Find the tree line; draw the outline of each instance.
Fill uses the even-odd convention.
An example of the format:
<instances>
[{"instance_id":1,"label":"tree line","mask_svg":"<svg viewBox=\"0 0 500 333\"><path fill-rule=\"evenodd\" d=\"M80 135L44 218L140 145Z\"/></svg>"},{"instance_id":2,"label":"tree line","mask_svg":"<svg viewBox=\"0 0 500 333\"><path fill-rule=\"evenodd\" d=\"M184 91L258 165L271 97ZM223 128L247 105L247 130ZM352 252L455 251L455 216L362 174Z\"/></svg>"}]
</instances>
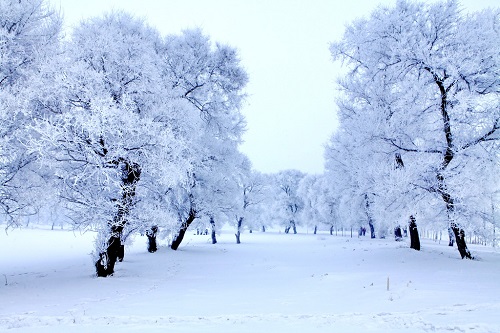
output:
<instances>
[{"instance_id":1,"label":"tree line","mask_svg":"<svg viewBox=\"0 0 500 333\"><path fill-rule=\"evenodd\" d=\"M495 243L499 206L500 51L497 46L500 32L500 12L496 10L464 15L456 1L427 4L399 0L394 8L379 7L370 16L348 25L341 40L331 44L332 59L343 61L347 72L338 82L342 94L338 99L339 126L325 148L325 173L311 176L293 169L270 175L254 171L248 158L238 150L246 124L241 112L248 78L235 48L212 41L197 28L165 37L145 22L121 11L82 21L67 37L62 36L62 17L43 0L0 0L0 209L8 227L20 226L22 219L43 210L62 210L66 222L76 229L97 231L94 258L97 276L113 275L115 263L123 259L125 242L131 233L147 234L150 252L156 252L156 236L167 237L171 248L176 251L188 229L211 230L213 244L223 224L233 225L237 244L244 230L264 230L270 226L280 226L286 232L297 232L297 227L328 228L331 233L339 228L369 229L371 237L385 237L394 230L408 229L414 249L420 249L417 225L450 231L450 243L456 241L461 258L473 258L464 240L467 231Z\"/></svg>"}]
</instances>

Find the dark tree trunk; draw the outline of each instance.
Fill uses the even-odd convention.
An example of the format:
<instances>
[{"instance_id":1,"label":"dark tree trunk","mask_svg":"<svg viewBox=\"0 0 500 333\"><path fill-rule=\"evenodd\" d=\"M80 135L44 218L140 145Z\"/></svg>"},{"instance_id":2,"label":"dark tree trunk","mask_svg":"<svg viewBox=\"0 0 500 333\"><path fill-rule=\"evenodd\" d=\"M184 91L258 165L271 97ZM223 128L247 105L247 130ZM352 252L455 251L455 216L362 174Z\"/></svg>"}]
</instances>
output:
<instances>
[{"instance_id":1,"label":"dark tree trunk","mask_svg":"<svg viewBox=\"0 0 500 333\"><path fill-rule=\"evenodd\" d=\"M372 215L370 209L370 202L368 196L368 194L365 194L365 211L368 219L368 223L370 228L371 236L372 239L376 238L375 231L373 223Z\"/></svg>"},{"instance_id":2,"label":"dark tree trunk","mask_svg":"<svg viewBox=\"0 0 500 333\"><path fill-rule=\"evenodd\" d=\"M371 236L372 239L376 238L374 226L371 220L369 220L369 224Z\"/></svg>"},{"instance_id":3,"label":"dark tree trunk","mask_svg":"<svg viewBox=\"0 0 500 333\"><path fill-rule=\"evenodd\" d=\"M413 216L410 216L409 228L410 234L410 248L420 251L420 244L419 235L417 227L416 220Z\"/></svg>"},{"instance_id":4,"label":"dark tree trunk","mask_svg":"<svg viewBox=\"0 0 500 333\"><path fill-rule=\"evenodd\" d=\"M454 235L458 250L460 254L462 259L474 259L467 247L465 237L465 231L461 228L455 223L451 221L450 226L452 230ZM449 220L453 221L454 209L454 200L448 192L447 193L446 187L444 182L444 178L442 174L438 174L437 178L438 180L438 191L441 195L444 201L445 202ZM450 239L450 244L452 244L451 241Z\"/></svg>"},{"instance_id":5,"label":"dark tree trunk","mask_svg":"<svg viewBox=\"0 0 500 333\"><path fill-rule=\"evenodd\" d=\"M118 208L117 213L113 220L108 223L110 234L105 252L100 252L98 261L95 263L96 271L96 275L99 277L106 277L113 274L115 265L118 260L122 261L124 256L124 246L121 241L122 234L127 221L127 217L134 202L135 192L137 183L140 179L141 170L138 164L119 159L116 163L118 165L122 164L122 185L121 183L122 197L118 204Z\"/></svg>"},{"instance_id":6,"label":"dark tree trunk","mask_svg":"<svg viewBox=\"0 0 500 333\"><path fill-rule=\"evenodd\" d=\"M217 242L216 233L217 232L213 229L211 233L212 244L216 244Z\"/></svg>"},{"instance_id":7,"label":"dark tree trunk","mask_svg":"<svg viewBox=\"0 0 500 333\"><path fill-rule=\"evenodd\" d=\"M290 229L290 226L287 226L285 229L285 233L288 234Z\"/></svg>"},{"instance_id":8,"label":"dark tree trunk","mask_svg":"<svg viewBox=\"0 0 500 333\"><path fill-rule=\"evenodd\" d=\"M237 231L235 235L236 237L236 243L238 244L242 243L240 241L241 229L244 217L240 217L238 220L237 227Z\"/></svg>"},{"instance_id":9,"label":"dark tree trunk","mask_svg":"<svg viewBox=\"0 0 500 333\"><path fill-rule=\"evenodd\" d=\"M108 257L106 252L103 252L99 253L99 258L95 264L96 270L96 275L99 277L106 277L109 275L108 272Z\"/></svg>"},{"instance_id":10,"label":"dark tree trunk","mask_svg":"<svg viewBox=\"0 0 500 333\"><path fill-rule=\"evenodd\" d=\"M291 221L291 223L294 234L297 234L296 225L294 221Z\"/></svg>"},{"instance_id":11,"label":"dark tree trunk","mask_svg":"<svg viewBox=\"0 0 500 333\"><path fill-rule=\"evenodd\" d=\"M196 217L195 211L191 210L188 217L184 223L182 224L180 229L176 237L172 242L171 247L172 250L177 250L181 243L184 237L187 230Z\"/></svg>"},{"instance_id":12,"label":"dark tree trunk","mask_svg":"<svg viewBox=\"0 0 500 333\"><path fill-rule=\"evenodd\" d=\"M262 232L266 232L266 229L264 225L262 227Z\"/></svg>"},{"instance_id":13,"label":"dark tree trunk","mask_svg":"<svg viewBox=\"0 0 500 333\"><path fill-rule=\"evenodd\" d=\"M148 252L153 253L157 251L157 248L156 235L158 231L158 227L155 225L156 226L152 226L146 233L146 235L148 239Z\"/></svg>"},{"instance_id":14,"label":"dark tree trunk","mask_svg":"<svg viewBox=\"0 0 500 333\"><path fill-rule=\"evenodd\" d=\"M125 251L124 248L124 244L122 244L124 243L120 244L120 246L118 250L118 253L117 258L119 262L122 262L124 258Z\"/></svg>"},{"instance_id":15,"label":"dark tree trunk","mask_svg":"<svg viewBox=\"0 0 500 333\"><path fill-rule=\"evenodd\" d=\"M474 259L467 247L465 240L465 233L463 229L458 227L456 224L453 224L452 227L451 227L454 233L455 238L458 250L463 260L465 258L468 259Z\"/></svg>"},{"instance_id":16,"label":"dark tree trunk","mask_svg":"<svg viewBox=\"0 0 500 333\"><path fill-rule=\"evenodd\" d=\"M211 216L210 220L211 228L211 234L212 244L216 244L217 243L216 236L216 231L215 222L213 218Z\"/></svg>"},{"instance_id":17,"label":"dark tree trunk","mask_svg":"<svg viewBox=\"0 0 500 333\"><path fill-rule=\"evenodd\" d=\"M115 265L118 258L121 245L120 237L111 236L108 242L106 252L101 252L99 255L99 260L95 263L96 271L96 275L99 277L105 277L109 276L113 274Z\"/></svg>"},{"instance_id":18,"label":"dark tree trunk","mask_svg":"<svg viewBox=\"0 0 500 333\"><path fill-rule=\"evenodd\" d=\"M401 227L399 226L397 226L394 230L394 234L396 242L397 241L401 241L403 236L402 235Z\"/></svg>"},{"instance_id":19,"label":"dark tree trunk","mask_svg":"<svg viewBox=\"0 0 500 333\"><path fill-rule=\"evenodd\" d=\"M317 232L317 226L315 226L314 229L314 233L316 236Z\"/></svg>"},{"instance_id":20,"label":"dark tree trunk","mask_svg":"<svg viewBox=\"0 0 500 333\"><path fill-rule=\"evenodd\" d=\"M333 235L334 226L332 225L330 228L330 235Z\"/></svg>"},{"instance_id":21,"label":"dark tree trunk","mask_svg":"<svg viewBox=\"0 0 500 333\"><path fill-rule=\"evenodd\" d=\"M454 221L454 213L455 211L454 200L452 196L448 191L446 186L444 172L454 158L454 153L456 150L454 143L454 139L452 131L450 117L448 109L452 104L448 102L448 92L456 82L449 83L450 85L446 87L447 79L448 78L446 72L444 72L444 76L441 76L431 68L424 67L433 77L434 81L438 87L440 92L441 102L440 106L443 123L443 129L446 141L446 150L444 154L441 169L436 176L438 183L437 191L441 196L446 205L450 226L453 231L457 245L458 250L462 258L473 259L473 258L467 247L465 239L465 233L463 229L456 225Z\"/></svg>"}]
</instances>

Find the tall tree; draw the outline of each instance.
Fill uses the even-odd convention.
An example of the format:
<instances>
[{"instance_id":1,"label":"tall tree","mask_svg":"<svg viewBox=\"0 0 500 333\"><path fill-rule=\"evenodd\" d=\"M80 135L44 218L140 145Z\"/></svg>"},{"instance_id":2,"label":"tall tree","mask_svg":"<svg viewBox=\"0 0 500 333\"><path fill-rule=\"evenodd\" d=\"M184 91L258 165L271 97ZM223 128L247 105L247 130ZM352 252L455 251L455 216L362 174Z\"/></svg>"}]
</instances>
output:
<instances>
[{"instance_id":1,"label":"tall tree","mask_svg":"<svg viewBox=\"0 0 500 333\"><path fill-rule=\"evenodd\" d=\"M171 89L162 84L160 63L162 50L162 41L158 33L143 22L125 13L117 12L85 21L75 28L71 38L64 46L64 53L52 63L45 73L46 85L39 88L39 103L46 112L38 121L39 138L35 142L36 149L43 154L45 163L55 170L59 187L58 191L65 202L75 227L99 230L96 242L95 260L97 276L108 276L113 274L115 264L122 251L122 242L127 230L149 227L153 219L149 212L162 213L157 209L147 209L158 205L158 197L153 194L176 183L184 178L189 166L184 157L186 147L185 140L177 133L184 122L175 111Z\"/></svg>"},{"instance_id":2,"label":"tall tree","mask_svg":"<svg viewBox=\"0 0 500 333\"><path fill-rule=\"evenodd\" d=\"M32 102L32 86L39 78L38 74L42 66L49 58L55 56L59 46L61 19L57 12L48 6L47 2L43 0L27 0L23 1L5 0L0 0L0 214L4 214L7 218L7 227L16 225L20 216L34 213L38 205L42 204L36 188L43 185L43 171L36 165L37 155L26 148L27 141L33 134L30 128L37 111Z\"/></svg>"},{"instance_id":3,"label":"tall tree","mask_svg":"<svg viewBox=\"0 0 500 333\"><path fill-rule=\"evenodd\" d=\"M481 207L475 207L475 202L464 193L470 188L486 201L499 185L482 187L476 184L494 183L496 172L491 172L498 164L498 144L500 128L500 54L496 45L500 35L500 11L495 10L463 15L456 0L429 4L399 0L394 8L379 7L368 19L361 19L348 26L341 41L331 45L333 58L342 60L349 66L349 75L340 83L347 97L342 104L342 112L353 121L359 120L364 126L358 129L369 133L372 139L387 153L400 152L406 154L407 159L422 171L412 182L416 191L425 190L432 196L440 198L449 224L456 237L458 249L462 258L472 258L465 242L465 228L470 215L482 215ZM479 164L490 170L485 174L475 173L473 168ZM433 203L434 210L440 212L440 208Z\"/></svg>"},{"instance_id":4,"label":"tall tree","mask_svg":"<svg viewBox=\"0 0 500 333\"><path fill-rule=\"evenodd\" d=\"M285 233L289 233L290 229L292 229L294 233L297 233L296 227L299 222L300 213L303 208L303 201L298 192L299 183L305 176L305 174L297 170L285 170L277 173L274 180L275 200L273 207L275 218L279 220L281 224L285 226Z\"/></svg>"},{"instance_id":5,"label":"tall tree","mask_svg":"<svg viewBox=\"0 0 500 333\"><path fill-rule=\"evenodd\" d=\"M166 37L166 49L163 61L164 82L172 88L178 101L183 107L188 128L185 134L190 143L188 154L191 158L191 167L188 177L189 181L170 191L169 201L178 213L178 229L171 246L175 251L182 242L185 232L196 218L205 215L213 218L224 207L229 207L223 190L223 186L230 186L231 172L234 168L232 158L238 154L237 147L241 140L241 136L245 128L245 121L240 109L245 96L243 90L247 82L247 75L241 66L236 50L231 47L217 43L213 44L199 29L183 31L181 35L174 35Z\"/></svg>"},{"instance_id":6,"label":"tall tree","mask_svg":"<svg viewBox=\"0 0 500 333\"><path fill-rule=\"evenodd\" d=\"M232 222L236 230L235 235L237 244L241 244L241 233L246 226L252 233L253 228L258 227L258 223L260 220L260 212L258 207L265 201L265 187L268 186L262 174L251 169L251 164L246 156L242 156L242 160L239 166L239 171L234 179L237 191L234 196L234 204Z\"/></svg>"}]
</instances>

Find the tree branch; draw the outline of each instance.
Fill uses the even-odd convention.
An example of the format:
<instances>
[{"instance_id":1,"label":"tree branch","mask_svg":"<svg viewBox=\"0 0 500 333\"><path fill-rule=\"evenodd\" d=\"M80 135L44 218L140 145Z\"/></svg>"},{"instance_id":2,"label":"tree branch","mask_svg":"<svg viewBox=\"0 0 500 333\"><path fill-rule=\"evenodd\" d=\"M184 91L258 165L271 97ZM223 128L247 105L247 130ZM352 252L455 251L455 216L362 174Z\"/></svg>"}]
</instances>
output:
<instances>
[{"instance_id":1,"label":"tree branch","mask_svg":"<svg viewBox=\"0 0 500 333\"><path fill-rule=\"evenodd\" d=\"M441 154L444 153L440 150L434 149L423 149L425 150L420 149L416 149L404 147L396 143L394 139L388 138L381 138L385 141L389 143L395 147L403 151L407 152L426 153L432 153Z\"/></svg>"},{"instance_id":2,"label":"tree branch","mask_svg":"<svg viewBox=\"0 0 500 333\"><path fill-rule=\"evenodd\" d=\"M491 130L489 131L479 138L463 146L462 149L466 149L471 147L482 142L496 140L500 140L500 138L491 138L492 135L499 129L500 129L500 118L497 118Z\"/></svg>"}]
</instances>

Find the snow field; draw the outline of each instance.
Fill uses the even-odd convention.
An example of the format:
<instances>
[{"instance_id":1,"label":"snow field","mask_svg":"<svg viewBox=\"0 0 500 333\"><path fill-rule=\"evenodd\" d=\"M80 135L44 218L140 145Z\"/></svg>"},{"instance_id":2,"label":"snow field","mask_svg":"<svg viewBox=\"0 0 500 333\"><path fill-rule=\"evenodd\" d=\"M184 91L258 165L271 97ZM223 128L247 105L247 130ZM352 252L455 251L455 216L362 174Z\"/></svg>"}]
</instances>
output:
<instances>
[{"instance_id":1,"label":"snow field","mask_svg":"<svg viewBox=\"0 0 500 333\"><path fill-rule=\"evenodd\" d=\"M456 249L424 239L422 252L410 250L407 243L387 240L306 234L256 233L242 235L242 244L237 245L231 232L223 232L218 238L219 244L212 245L208 236L189 235L178 251L171 251L164 243L154 255L146 252L145 237L137 236L133 245L128 247L124 262L118 264L115 275L109 278L94 278L90 253L93 247L93 233L80 234L66 231L24 229L0 235L0 279L0 332L108 332L112 331L133 332L287 332L500 332L500 286L500 253L495 249L471 245L472 251L482 259L475 261L460 260Z\"/></svg>"}]
</instances>

